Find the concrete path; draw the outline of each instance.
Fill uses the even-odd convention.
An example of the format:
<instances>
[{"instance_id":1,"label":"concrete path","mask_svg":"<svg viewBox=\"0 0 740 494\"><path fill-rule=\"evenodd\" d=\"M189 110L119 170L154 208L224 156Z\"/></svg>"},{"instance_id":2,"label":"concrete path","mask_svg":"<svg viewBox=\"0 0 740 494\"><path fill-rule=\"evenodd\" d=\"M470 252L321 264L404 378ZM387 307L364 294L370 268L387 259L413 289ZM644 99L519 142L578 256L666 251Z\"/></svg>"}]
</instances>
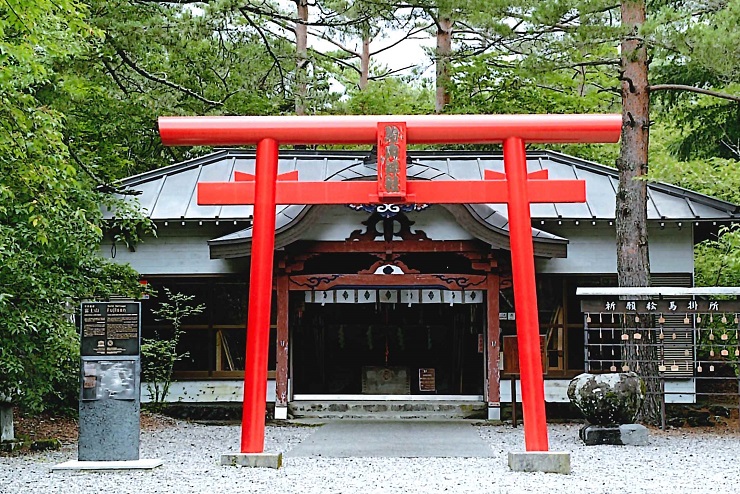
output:
<instances>
[{"instance_id":1,"label":"concrete path","mask_svg":"<svg viewBox=\"0 0 740 494\"><path fill-rule=\"evenodd\" d=\"M403 457L407 458L426 457L492 457L493 452L480 436L476 427L469 421L380 421L337 420L328 422L306 439L287 453L286 457L331 457L338 458L361 457Z\"/></svg>"}]
</instances>

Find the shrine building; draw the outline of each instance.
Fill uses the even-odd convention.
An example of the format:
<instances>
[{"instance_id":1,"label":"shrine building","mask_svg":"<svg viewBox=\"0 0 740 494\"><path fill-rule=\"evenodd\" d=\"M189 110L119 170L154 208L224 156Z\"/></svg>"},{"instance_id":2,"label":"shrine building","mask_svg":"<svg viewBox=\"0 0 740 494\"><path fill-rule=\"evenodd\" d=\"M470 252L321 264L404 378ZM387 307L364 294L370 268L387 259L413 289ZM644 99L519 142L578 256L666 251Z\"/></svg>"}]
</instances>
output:
<instances>
[{"instance_id":1,"label":"shrine building","mask_svg":"<svg viewBox=\"0 0 740 494\"><path fill-rule=\"evenodd\" d=\"M517 379L515 343L516 326L506 205L349 204L337 206L277 206L274 282L267 396L278 418L349 409L349 404L391 402L410 406L395 408L416 413L414 403L432 404L428 410L496 418L500 404L512 402L511 379ZM205 312L184 321L180 350L188 355L178 363L168 401L208 403L241 402L245 353L245 330L250 262L252 206L198 206L196 183L233 181L235 172L254 173L255 151L228 149L122 180L119 186L135 191L142 211L156 224L157 233L130 249L107 238L101 246L101 255L131 266L162 296L162 288L195 296L194 303L205 303ZM551 151L528 151L528 172L547 170L551 179L577 179L586 181L586 203L531 204L540 332L543 351L546 402L565 402L568 380L584 371L584 319L576 293L576 287L616 286L615 205L618 177L615 169ZM740 220L739 206L671 185L650 182L648 206L652 285L693 287L693 247L721 224ZM371 151L287 151L280 152L279 174L297 170L300 181L377 180L377 156ZM408 152L407 175L412 180L480 180L487 170L504 172L501 153L452 151ZM691 370L668 371L671 400L682 401L681 390L694 391ZM143 301L143 337L167 331L150 313L160 299L155 296ZM681 334L666 343L677 356L694 349L692 341ZM461 407L434 407L434 403Z\"/></svg>"}]
</instances>

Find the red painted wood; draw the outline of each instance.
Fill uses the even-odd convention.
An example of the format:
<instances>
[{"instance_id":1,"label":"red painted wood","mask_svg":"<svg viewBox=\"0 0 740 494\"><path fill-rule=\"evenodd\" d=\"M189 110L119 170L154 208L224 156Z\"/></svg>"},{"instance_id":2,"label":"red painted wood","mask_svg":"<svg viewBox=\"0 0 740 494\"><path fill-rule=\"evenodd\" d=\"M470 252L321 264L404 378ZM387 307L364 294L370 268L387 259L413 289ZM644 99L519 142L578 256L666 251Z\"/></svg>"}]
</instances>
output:
<instances>
[{"instance_id":1,"label":"red painted wood","mask_svg":"<svg viewBox=\"0 0 740 494\"><path fill-rule=\"evenodd\" d=\"M506 180L506 174L497 171L486 169L484 172L484 180ZM536 171L527 174L527 178L531 180L547 180L549 177L549 171L545 169Z\"/></svg>"},{"instance_id":2,"label":"red painted wood","mask_svg":"<svg viewBox=\"0 0 740 494\"><path fill-rule=\"evenodd\" d=\"M406 196L406 171L407 167L406 158L406 127L404 123L392 123L380 122L377 127L377 147L378 151L377 174L377 188L379 200L386 202L403 202Z\"/></svg>"},{"instance_id":3,"label":"red painted wood","mask_svg":"<svg viewBox=\"0 0 740 494\"><path fill-rule=\"evenodd\" d=\"M485 169L484 172L484 180L504 180L507 178L506 177L505 173L487 169Z\"/></svg>"},{"instance_id":4,"label":"red painted wood","mask_svg":"<svg viewBox=\"0 0 740 494\"><path fill-rule=\"evenodd\" d=\"M277 279L277 332L276 377L276 407L287 407L288 403L288 388L289 350L288 346L289 342L289 279L286 273L281 273Z\"/></svg>"},{"instance_id":5,"label":"red painted wood","mask_svg":"<svg viewBox=\"0 0 740 494\"><path fill-rule=\"evenodd\" d=\"M486 378L485 399L489 407L498 407L500 411L500 373L499 369L500 347L499 292L499 278L498 274L492 273L488 273L487 278L487 329L486 340L487 344L486 357Z\"/></svg>"},{"instance_id":6,"label":"red painted wood","mask_svg":"<svg viewBox=\"0 0 740 494\"><path fill-rule=\"evenodd\" d=\"M324 241L320 242L306 241L299 241L286 247L286 251L294 253L336 253L340 252L367 253L389 253L424 252L456 252L464 255L472 253L479 254L490 251L490 246L480 241L438 241L432 240L416 241L405 241L401 240L389 242L371 241Z\"/></svg>"},{"instance_id":7,"label":"red painted wood","mask_svg":"<svg viewBox=\"0 0 740 494\"><path fill-rule=\"evenodd\" d=\"M253 182L255 179L255 175L243 172L238 171L234 171L234 182ZM298 181L298 170L292 171L277 175L277 181Z\"/></svg>"},{"instance_id":8,"label":"red painted wood","mask_svg":"<svg viewBox=\"0 0 740 494\"><path fill-rule=\"evenodd\" d=\"M510 137L517 136L532 143L617 142L621 133L622 118L620 114L557 115L540 114L536 115L435 115L377 116L218 116L184 117L159 117L160 134L164 145L253 145L265 137L273 138L283 145L304 144L367 144L376 142L377 123L405 121L407 128L407 143L412 144L431 144L498 143Z\"/></svg>"},{"instance_id":9,"label":"red painted wood","mask_svg":"<svg viewBox=\"0 0 740 494\"><path fill-rule=\"evenodd\" d=\"M486 275L460 274L446 274L442 275L426 274L369 275L355 274L313 274L311 275L295 275L289 277L290 283L289 290L294 291L328 290L339 287L354 287L358 286L377 287L399 287L406 288L410 286L422 286L428 288L459 290L463 289L470 290L486 290ZM462 286L457 285L453 280L463 278Z\"/></svg>"},{"instance_id":10,"label":"red painted wood","mask_svg":"<svg viewBox=\"0 0 740 494\"><path fill-rule=\"evenodd\" d=\"M259 199L254 208L254 212L248 311L241 444L241 453L261 453L264 449L267 374L269 344L275 221L275 196L278 159L278 145L275 140L267 138L261 140L257 145L256 168L256 186Z\"/></svg>"},{"instance_id":11,"label":"red painted wood","mask_svg":"<svg viewBox=\"0 0 740 494\"><path fill-rule=\"evenodd\" d=\"M453 180L428 181L411 180L406 183L407 189L405 202L421 204L476 204L505 203L509 201L508 182L501 180L457 181ZM377 193L377 183L367 181L312 182L280 181L277 186L276 204L344 204L361 203L378 204L382 202ZM198 182L198 205L233 205L254 204L256 199L254 182L242 181L238 182ZM585 182L580 180L528 180L529 202L534 203L551 202L560 203L585 202Z\"/></svg>"},{"instance_id":12,"label":"red painted wood","mask_svg":"<svg viewBox=\"0 0 740 494\"><path fill-rule=\"evenodd\" d=\"M516 320L516 327L520 350L519 357L520 361L523 415L525 427L525 445L527 451L548 451L548 443L541 358L539 350L539 330L532 235L531 230L530 205L527 176L525 143L521 138L513 137L504 141L504 161L509 191L508 210Z\"/></svg>"}]
</instances>

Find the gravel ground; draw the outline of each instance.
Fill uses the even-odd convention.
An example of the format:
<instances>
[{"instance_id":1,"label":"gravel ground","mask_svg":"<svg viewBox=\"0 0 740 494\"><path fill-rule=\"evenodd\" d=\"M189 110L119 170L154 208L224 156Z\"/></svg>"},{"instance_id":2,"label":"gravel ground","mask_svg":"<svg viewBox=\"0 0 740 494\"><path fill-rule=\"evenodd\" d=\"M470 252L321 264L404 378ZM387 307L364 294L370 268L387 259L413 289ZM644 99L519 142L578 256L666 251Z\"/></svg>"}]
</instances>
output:
<instances>
[{"instance_id":1,"label":"gravel ground","mask_svg":"<svg viewBox=\"0 0 740 494\"><path fill-rule=\"evenodd\" d=\"M162 458L164 465L152 471L90 473L50 472L52 465L76 458L76 445L70 444L58 451L0 458L0 493L37 493L110 494L267 492L284 493L357 493L361 492L430 493L442 492L489 493L543 492L550 493L633 493L656 492L685 493L734 493L740 491L740 436L736 433L697 432L693 430L650 431L650 445L641 447L597 446L586 447L577 439L578 425L549 425L551 450L571 452L572 475L511 472L507 465L507 452L523 450L523 430L504 426L479 426L479 433L494 451L494 458L284 458L284 467L279 470L219 466L220 454L238 449L239 426L210 426L179 422L164 429L142 432L141 458ZM309 427L267 427L266 451L286 451L316 431Z\"/></svg>"}]
</instances>

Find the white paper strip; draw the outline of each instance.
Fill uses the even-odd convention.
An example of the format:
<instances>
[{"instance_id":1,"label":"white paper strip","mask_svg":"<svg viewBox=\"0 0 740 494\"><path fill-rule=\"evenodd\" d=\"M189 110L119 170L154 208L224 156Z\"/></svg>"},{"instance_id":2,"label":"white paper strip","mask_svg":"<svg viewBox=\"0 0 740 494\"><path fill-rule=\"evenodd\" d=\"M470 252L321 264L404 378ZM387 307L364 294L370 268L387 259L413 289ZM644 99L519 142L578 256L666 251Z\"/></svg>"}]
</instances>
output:
<instances>
[{"instance_id":1,"label":"white paper strip","mask_svg":"<svg viewBox=\"0 0 740 494\"><path fill-rule=\"evenodd\" d=\"M400 290L400 303L408 304L409 306L413 304L418 304L420 301L420 290L416 289L411 290Z\"/></svg>"},{"instance_id":2,"label":"white paper strip","mask_svg":"<svg viewBox=\"0 0 740 494\"><path fill-rule=\"evenodd\" d=\"M352 289L339 289L335 291L335 297L336 303L356 303L356 290Z\"/></svg>"},{"instance_id":3,"label":"white paper strip","mask_svg":"<svg viewBox=\"0 0 740 494\"><path fill-rule=\"evenodd\" d=\"M314 303L319 303L323 305L327 303L334 303L334 290L328 290L326 291L315 291L314 298Z\"/></svg>"},{"instance_id":4,"label":"white paper strip","mask_svg":"<svg viewBox=\"0 0 740 494\"><path fill-rule=\"evenodd\" d=\"M452 305L462 303L462 292L458 291L444 290L442 293L443 302L447 304Z\"/></svg>"},{"instance_id":5,"label":"white paper strip","mask_svg":"<svg viewBox=\"0 0 740 494\"><path fill-rule=\"evenodd\" d=\"M443 302L442 297L440 290L432 290L427 289L423 290L422 289L421 302L423 304L433 303L437 304Z\"/></svg>"},{"instance_id":6,"label":"white paper strip","mask_svg":"<svg viewBox=\"0 0 740 494\"><path fill-rule=\"evenodd\" d=\"M378 289L378 296L381 303L398 303L398 290L384 289Z\"/></svg>"},{"instance_id":7,"label":"white paper strip","mask_svg":"<svg viewBox=\"0 0 740 494\"><path fill-rule=\"evenodd\" d=\"M377 291L374 289L358 289L357 294L357 303L375 303L376 299Z\"/></svg>"},{"instance_id":8,"label":"white paper strip","mask_svg":"<svg viewBox=\"0 0 740 494\"><path fill-rule=\"evenodd\" d=\"M463 292L464 298L464 303L468 304L475 303L484 303L484 292L481 290L470 290Z\"/></svg>"}]
</instances>

